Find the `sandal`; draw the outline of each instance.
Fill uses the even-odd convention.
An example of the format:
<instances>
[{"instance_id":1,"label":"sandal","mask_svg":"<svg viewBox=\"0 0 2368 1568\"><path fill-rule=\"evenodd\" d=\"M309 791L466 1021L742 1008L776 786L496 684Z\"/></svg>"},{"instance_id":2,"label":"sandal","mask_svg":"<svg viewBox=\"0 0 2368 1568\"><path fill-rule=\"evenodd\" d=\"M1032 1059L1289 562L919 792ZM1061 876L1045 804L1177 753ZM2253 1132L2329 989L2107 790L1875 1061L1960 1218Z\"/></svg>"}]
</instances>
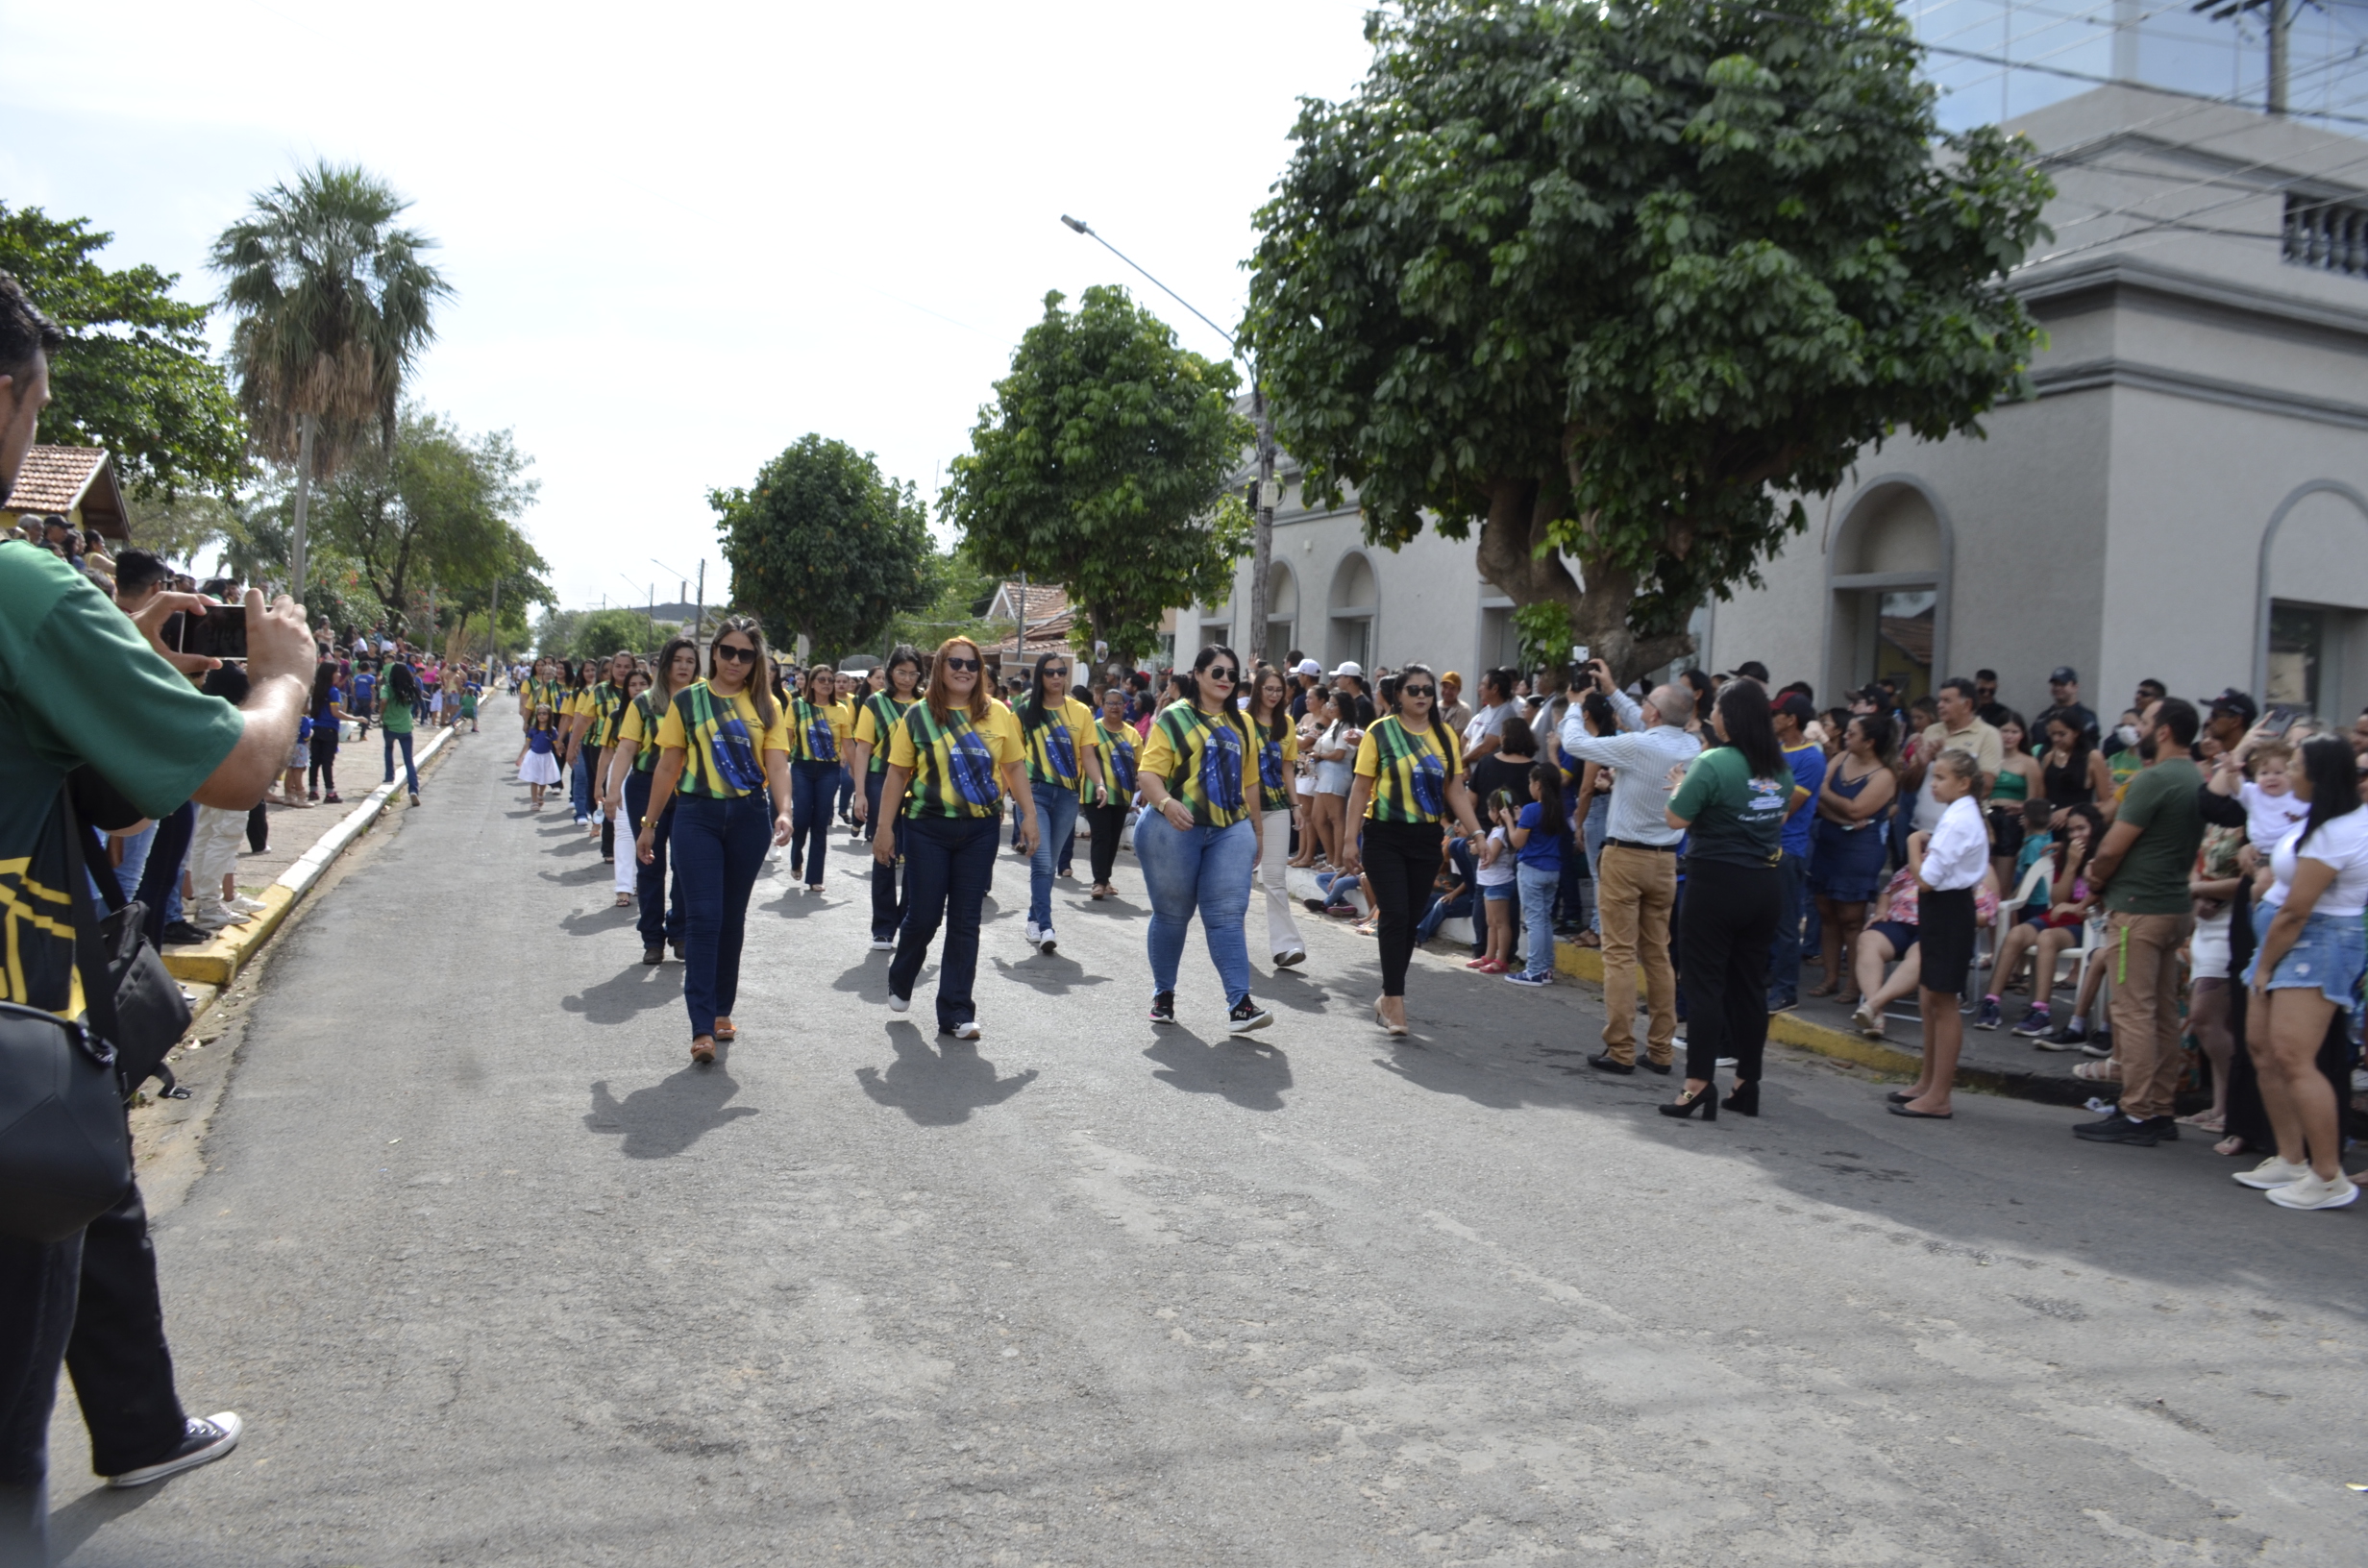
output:
<instances>
[{"instance_id":1,"label":"sandal","mask_svg":"<svg viewBox=\"0 0 2368 1568\"><path fill-rule=\"evenodd\" d=\"M2116 1064L2109 1060L2082 1062L2073 1067L2072 1074L2076 1079L2089 1082L2120 1083L2120 1076Z\"/></svg>"},{"instance_id":2,"label":"sandal","mask_svg":"<svg viewBox=\"0 0 2368 1568\"><path fill-rule=\"evenodd\" d=\"M734 1042L737 1037L736 1027L727 1018L718 1018L716 1022L713 1038L719 1043Z\"/></svg>"},{"instance_id":3,"label":"sandal","mask_svg":"<svg viewBox=\"0 0 2368 1568\"><path fill-rule=\"evenodd\" d=\"M1599 949L1601 944L1599 936L1594 931L1582 931L1572 939L1574 946L1589 949Z\"/></svg>"},{"instance_id":4,"label":"sandal","mask_svg":"<svg viewBox=\"0 0 2368 1568\"><path fill-rule=\"evenodd\" d=\"M691 1043L691 1056L694 1063L703 1066L712 1065L715 1060L714 1041L703 1037Z\"/></svg>"},{"instance_id":5,"label":"sandal","mask_svg":"<svg viewBox=\"0 0 2368 1568\"><path fill-rule=\"evenodd\" d=\"M620 892L616 894L613 907L620 908L629 908L634 906L636 899L633 894Z\"/></svg>"}]
</instances>

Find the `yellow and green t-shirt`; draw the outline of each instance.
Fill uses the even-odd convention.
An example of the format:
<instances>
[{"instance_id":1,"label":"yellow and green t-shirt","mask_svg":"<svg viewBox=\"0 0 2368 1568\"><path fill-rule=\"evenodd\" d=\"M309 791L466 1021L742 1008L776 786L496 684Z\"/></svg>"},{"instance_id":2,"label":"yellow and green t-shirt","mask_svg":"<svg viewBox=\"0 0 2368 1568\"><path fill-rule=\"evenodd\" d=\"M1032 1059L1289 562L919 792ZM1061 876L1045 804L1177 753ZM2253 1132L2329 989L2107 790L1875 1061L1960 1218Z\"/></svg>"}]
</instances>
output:
<instances>
[{"instance_id":1,"label":"yellow and green t-shirt","mask_svg":"<svg viewBox=\"0 0 2368 1568\"><path fill-rule=\"evenodd\" d=\"M1179 701L1165 708L1151 725L1141 755L1140 772L1164 778L1170 794L1189 806L1196 825L1222 827L1246 819L1258 806L1260 795L1256 748L1247 721L1236 711L1205 715L1191 701Z\"/></svg>"},{"instance_id":2,"label":"yellow and green t-shirt","mask_svg":"<svg viewBox=\"0 0 2368 1568\"><path fill-rule=\"evenodd\" d=\"M1060 704L1032 717L1020 715L1026 750L1028 775L1031 782L1052 784L1077 792L1084 778L1083 747L1096 744L1093 729L1095 722L1092 710L1075 697L1065 698Z\"/></svg>"},{"instance_id":3,"label":"yellow and green t-shirt","mask_svg":"<svg viewBox=\"0 0 2368 1568\"><path fill-rule=\"evenodd\" d=\"M851 740L871 746L868 772L884 772L888 765L887 754L889 739L906 712L917 699L900 700L886 692L870 694L858 707Z\"/></svg>"},{"instance_id":4,"label":"yellow and green t-shirt","mask_svg":"<svg viewBox=\"0 0 2368 1568\"><path fill-rule=\"evenodd\" d=\"M1285 714L1280 741L1251 720L1250 725L1258 740L1257 756L1262 811L1269 812L1291 810L1295 803L1294 778L1298 755L1297 732Z\"/></svg>"},{"instance_id":5,"label":"yellow and green t-shirt","mask_svg":"<svg viewBox=\"0 0 2368 1568\"><path fill-rule=\"evenodd\" d=\"M589 693L587 710L592 718L585 744L596 749L604 748L614 744L625 701L623 691L608 680L604 679L593 687Z\"/></svg>"},{"instance_id":6,"label":"yellow and green t-shirt","mask_svg":"<svg viewBox=\"0 0 2368 1568\"><path fill-rule=\"evenodd\" d=\"M1366 730L1356 752L1354 774L1375 780L1365 819L1382 822L1425 823L1443 821L1447 812L1445 787L1463 770L1460 747L1454 733L1436 722L1420 734L1406 728L1394 714L1379 719Z\"/></svg>"},{"instance_id":7,"label":"yellow and green t-shirt","mask_svg":"<svg viewBox=\"0 0 2368 1568\"><path fill-rule=\"evenodd\" d=\"M844 747L855 723L851 705L843 701L818 705L802 697L792 698L791 734L793 760L802 762L843 762Z\"/></svg>"},{"instance_id":8,"label":"yellow and green t-shirt","mask_svg":"<svg viewBox=\"0 0 2368 1568\"><path fill-rule=\"evenodd\" d=\"M657 743L661 748L684 750L686 759L678 793L708 798L736 798L763 790L763 752L789 752L790 745L785 713L777 703L772 723L765 725L747 688L726 699L702 679L679 690L658 724Z\"/></svg>"},{"instance_id":9,"label":"yellow and green t-shirt","mask_svg":"<svg viewBox=\"0 0 2368 1568\"><path fill-rule=\"evenodd\" d=\"M649 772L653 771L661 748L656 739L661 723L657 694L654 688L643 691L625 705L613 745L630 746L635 748L634 772Z\"/></svg>"},{"instance_id":10,"label":"yellow and green t-shirt","mask_svg":"<svg viewBox=\"0 0 2368 1568\"><path fill-rule=\"evenodd\" d=\"M553 710L555 718L561 710L566 694L558 681L530 678L520 688L522 717L530 722L535 708L539 706L550 706Z\"/></svg>"},{"instance_id":11,"label":"yellow and green t-shirt","mask_svg":"<svg viewBox=\"0 0 2368 1568\"><path fill-rule=\"evenodd\" d=\"M1008 707L990 697L986 720L974 724L966 710L954 710L941 726L924 701L910 707L890 736L889 766L908 770L911 778L902 811L911 818L995 818L1000 814L1003 769L1024 757L1024 746L1016 718Z\"/></svg>"},{"instance_id":12,"label":"yellow and green t-shirt","mask_svg":"<svg viewBox=\"0 0 2368 1568\"><path fill-rule=\"evenodd\" d=\"M1130 798L1135 789L1138 770L1138 738L1132 726L1122 721L1114 726L1098 718L1095 722L1096 741L1102 753L1102 767L1106 800L1122 804Z\"/></svg>"}]
</instances>

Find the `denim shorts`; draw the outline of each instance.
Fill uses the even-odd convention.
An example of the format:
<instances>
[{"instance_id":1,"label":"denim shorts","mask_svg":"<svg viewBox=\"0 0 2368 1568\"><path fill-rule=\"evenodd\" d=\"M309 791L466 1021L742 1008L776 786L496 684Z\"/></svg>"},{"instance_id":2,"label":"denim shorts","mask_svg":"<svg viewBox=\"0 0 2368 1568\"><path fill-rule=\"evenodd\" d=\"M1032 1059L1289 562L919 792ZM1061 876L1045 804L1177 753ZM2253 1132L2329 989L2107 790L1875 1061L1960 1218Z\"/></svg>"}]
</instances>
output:
<instances>
[{"instance_id":1,"label":"denim shorts","mask_svg":"<svg viewBox=\"0 0 2368 1568\"><path fill-rule=\"evenodd\" d=\"M2350 1009L2368 962L2368 935L2359 917L2313 913L2306 918L2304 928L2264 986L2265 990L2315 988L2339 1008ZM2248 988L2254 984L2258 953L2241 976Z\"/></svg>"},{"instance_id":2,"label":"denim shorts","mask_svg":"<svg viewBox=\"0 0 2368 1568\"><path fill-rule=\"evenodd\" d=\"M1517 885L1514 880L1499 884L1484 885L1481 891L1489 901L1515 901L1517 897Z\"/></svg>"}]
</instances>

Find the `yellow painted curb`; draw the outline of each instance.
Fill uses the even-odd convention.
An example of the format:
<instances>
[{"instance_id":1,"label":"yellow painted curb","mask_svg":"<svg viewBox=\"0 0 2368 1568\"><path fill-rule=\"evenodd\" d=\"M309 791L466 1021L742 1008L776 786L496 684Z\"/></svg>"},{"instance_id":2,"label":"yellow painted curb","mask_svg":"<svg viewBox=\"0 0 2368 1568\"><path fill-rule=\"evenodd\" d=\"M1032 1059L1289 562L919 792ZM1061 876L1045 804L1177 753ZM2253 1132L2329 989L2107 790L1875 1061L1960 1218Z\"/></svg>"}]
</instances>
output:
<instances>
[{"instance_id":1,"label":"yellow painted curb","mask_svg":"<svg viewBox=\"0 0 2368 1568\"><path fill-rule=\"evenodd\" d=\"M264 888L258 898L267 907L244 924L230 927L203 945L168 947L161 953L167 970L178 979L225 987L284 919L298 894L276 882Z\"/></svg>"}]
</instances>

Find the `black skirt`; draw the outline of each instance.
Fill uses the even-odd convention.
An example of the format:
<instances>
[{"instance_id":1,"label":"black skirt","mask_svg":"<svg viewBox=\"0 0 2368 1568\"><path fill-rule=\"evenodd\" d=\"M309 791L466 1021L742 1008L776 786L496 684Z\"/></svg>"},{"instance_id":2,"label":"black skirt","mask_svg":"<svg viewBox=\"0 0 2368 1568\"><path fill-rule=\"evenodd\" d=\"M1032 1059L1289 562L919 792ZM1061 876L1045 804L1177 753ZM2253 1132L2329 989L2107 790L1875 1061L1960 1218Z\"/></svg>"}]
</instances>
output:
<instances>
[{"instance_id":1,"label":"black skirt","mask_svg":"<svg viewBox=\"0 0 2368 1568\"><path fill-rule=\"evenodd\" d=\"M1967 983L1975 945L1976 915L1974 890L1966 889L1924 892L1918 896L1919 945L1922 955L1919 987L1936 992L1961 995Z\"/></svg>"}]
</instances>

